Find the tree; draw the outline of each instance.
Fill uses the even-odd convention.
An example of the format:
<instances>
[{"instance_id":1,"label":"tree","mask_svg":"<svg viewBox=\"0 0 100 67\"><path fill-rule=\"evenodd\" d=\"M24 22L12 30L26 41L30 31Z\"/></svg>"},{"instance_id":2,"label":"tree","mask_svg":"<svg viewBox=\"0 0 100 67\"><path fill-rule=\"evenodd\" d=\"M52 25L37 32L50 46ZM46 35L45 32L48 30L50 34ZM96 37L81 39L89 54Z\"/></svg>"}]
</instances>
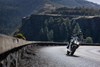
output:
<instances>
[{"instance_id":1,"label":"tree","mask_svg":"<svg viewBox=\"0 0 100 67\"><path fill-rule=\"evenodd\" d=\"M54 22L54 18L52 17L50 17L48 21L48 23L53 23Z\"/></svg>"},{"instance_id":2,"label":"tree","mask_svg":"<svg viewBox=\"0 0 100 67\"><path fill-rule=\"evenodd\" d=\"M93 41L92 37L87 37L86 39L86 43L93 43Z\"/></svg>"},{"instance_id":3,"label":"tree","mask_svg":"<svg viewBox=\"0 0 100 67\"><path fill-rule=\"evenodd\" d=\"M45 26L44 30L43 28L44 32L44 40L48 40L48 33L49 31L47 26Z\"/></svg>"},{"instance_id":4,"label":"tree","mask_svg":"<svg viewBox=\"0 0 100 67\"><path fill-rule=\"evenodd\" d=\"M51 30L47 33L47 37L49 41L53 41L53 30Z\"/></svg>"},{"instance_id":5,"label":"tree","mask_svg":"<svg viewBox=\"0 0 100 67\"><path fill-rule=\"evenodd\" d=\"M73 30L73 35L79 35L81 31L80 27L78 23L77 22Z\"/></svg>"},{"instance_id":6,"label":"tree","mask_svg":"<svg viewBox=\"0 0 100 67\"><path fill-rule=\"evenodd\" d=\"M48 20L45 20L44 22L44 26L48 26Z\"/></svg>"},{"instance_id":7,"label":"tree","mask_svg":"<svg viewBox=\"0 0 100 67\"><path fill-rule=\"evenodd\" d=\"M61 32L63 35L63 37L65 37L65 40L70 41L71 31L71 21L67 18L65 19L63 19L63 33ZM64 34L65 32L65 35Z\"/></svg>"},{"instance_id":8,"label":"tree","mask_svg":"<svg viewBox=\"0 0 100 67\"><path fill-rule=\"evenodd\" d=\"M19 33L14 36L14 37L26 40L26 39L22 33Z\"/></svg>"},{"instance_id":9,"label":"tree","mask_svg":"<svg viewBox=\"0 0 100 67\"><path fill-rule=\"evenodd\" d=\"M39 37L40 35L40 40L44 40L44 35L45 37L44 30L42 27L40 30Z\"/></svg>"}]
</instances>

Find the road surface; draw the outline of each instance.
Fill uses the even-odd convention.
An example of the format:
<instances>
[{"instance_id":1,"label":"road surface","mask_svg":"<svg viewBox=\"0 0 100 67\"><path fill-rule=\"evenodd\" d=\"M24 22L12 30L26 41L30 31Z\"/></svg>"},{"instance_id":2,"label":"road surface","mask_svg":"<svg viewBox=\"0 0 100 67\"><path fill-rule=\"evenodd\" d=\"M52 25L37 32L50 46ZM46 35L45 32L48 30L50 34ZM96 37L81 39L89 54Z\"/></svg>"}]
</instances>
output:
<instances>
[{"instance_id":1,"label":"road surface","mask_svg":"<svg viewBox=\"0 0 100 67\"><path fill-rule=\"evenodd\" d=\"M100 67L100 47L98 46L82 46L78 48L74 56L66 56L66 47L64 46L57 46L53 47L45 47L40 49L39 53L43 59L45 59L46 64L43 65L43 67Z\"/></svg>"}]
</instances>

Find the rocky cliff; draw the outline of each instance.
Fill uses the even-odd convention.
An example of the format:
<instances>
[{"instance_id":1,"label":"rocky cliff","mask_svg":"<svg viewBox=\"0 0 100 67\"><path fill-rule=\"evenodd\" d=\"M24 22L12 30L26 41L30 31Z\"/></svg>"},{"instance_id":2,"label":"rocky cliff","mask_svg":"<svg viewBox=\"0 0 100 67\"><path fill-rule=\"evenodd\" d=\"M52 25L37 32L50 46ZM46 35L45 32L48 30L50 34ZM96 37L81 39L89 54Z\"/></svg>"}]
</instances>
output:
<instances>
[{"instance_id":1,"label":"rocky cliff","mask_svg":"<svg viewBox=\"0 0 100 67\"><path fill-rule=\"evenodd\" d=\"M45 20L51 18L49 17L58 18L66 18L64 19L69 18L71 19L74 17L64 16L59 16L55 15L57 16L53 15L32 15L29 17L23 18L23 23L21 29L20 27L20 32L23 33L28 40L41 40L41 37L39 33L40 33L41 26L44 24ZM99 42L100 44L100 34L99 36L100 32L99 33L100 29L100 26L99 28L100 22L100 17L94 17L96 16L91 17L87 16L89 17L82 17L72 19L74 20L75 20L75 22L79 23L80 26L83 33L84 37L85 38L89 36L92 37L94 42L98 43ZM65 38L64 34L66 33L62 34L61 36L60 35L56 38L61 39L61 37L62 36L63 37L64 36ZM64 32L64 28L66 30L64 27L63 29L61 25L61 30L62 28ZM56 29L56 26L54 26L57 31L59 29Z\"/></svg>"},{"instance_id":2,"label":"rocky cliff","mask_svg":"<svg viewBox=\"0 0 100 67\"><path fill-rule=\"evenodd\" d=\"M79 23L81 28L84 35L84 37L90 36L91 37L92 37L94 42L99 42L100 44L100 17L91 16L93 17L89 16L91 17L87 16L89 17L81 17L76 19L76 23L77 21Z\"/></svg>"},{"instance_id":3,"label":"rocky cliff","mask_svg":"<svg viewBox=\"0 0 100 67\"><path fill-rule=\"evenodd\" d=\"M63 16L57 15L32 15L29 17L23 18L22 23L22 27L20 28L20 32L25 36L27 40L32 40L41 41L41 38L42 36L40 32L41 28L44 28L45 22L45 21L51 19L49 18L54 18L52 19L57 18L63 17L62 18L66 18L66 16L61 17ZM44 34L43 41L47 41L47 37L44 37L47 35L45 35ZM70 18L72 18L71 15ZM48 22L47 21L47 23L48 23Z\"/></svg>"}]
</instances>

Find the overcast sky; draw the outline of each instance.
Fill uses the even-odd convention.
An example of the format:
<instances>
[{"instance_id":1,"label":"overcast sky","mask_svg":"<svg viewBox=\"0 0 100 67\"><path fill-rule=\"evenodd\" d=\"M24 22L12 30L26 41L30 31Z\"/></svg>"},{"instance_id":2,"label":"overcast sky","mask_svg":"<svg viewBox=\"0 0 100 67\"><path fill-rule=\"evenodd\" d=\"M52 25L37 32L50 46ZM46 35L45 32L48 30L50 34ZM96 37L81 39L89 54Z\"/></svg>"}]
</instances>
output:
<instances>
[{"instance_id":1,"label":"overcast sky","mask_svg":"<svg viewBox=\"0 0 100 67\"><path fill-rule=\"evenodd\" d=\"M89 1L100 4L100 0L87 0Z\"/></svg>"}]
</instances>

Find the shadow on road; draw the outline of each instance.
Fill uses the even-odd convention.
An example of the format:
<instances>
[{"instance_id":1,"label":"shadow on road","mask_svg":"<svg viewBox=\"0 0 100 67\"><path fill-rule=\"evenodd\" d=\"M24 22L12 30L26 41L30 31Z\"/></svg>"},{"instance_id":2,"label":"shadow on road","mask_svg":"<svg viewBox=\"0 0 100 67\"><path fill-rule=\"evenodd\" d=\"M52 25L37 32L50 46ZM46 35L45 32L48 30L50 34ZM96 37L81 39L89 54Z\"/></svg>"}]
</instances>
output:
<instances>
[{"instance_id":1,"label":"shadow on road","mask_svg":"<svg viewBox=\"0 0 100 67\"><path fill-rule=\"evenodd\" d=\"M70 56L72 55L67 55L65 56L72 57L79 57L81 56L74 55Z\"/></svg>"},{"instance_id":2,"label":"shadow on road","mask_svg":"<svg viewBox=\"0 0 100 67\"><path fill-rule=\"evenodd\" d=\"M98 51L99 53L100 51L100 50Z\"/></svg>"}]
</instances>

